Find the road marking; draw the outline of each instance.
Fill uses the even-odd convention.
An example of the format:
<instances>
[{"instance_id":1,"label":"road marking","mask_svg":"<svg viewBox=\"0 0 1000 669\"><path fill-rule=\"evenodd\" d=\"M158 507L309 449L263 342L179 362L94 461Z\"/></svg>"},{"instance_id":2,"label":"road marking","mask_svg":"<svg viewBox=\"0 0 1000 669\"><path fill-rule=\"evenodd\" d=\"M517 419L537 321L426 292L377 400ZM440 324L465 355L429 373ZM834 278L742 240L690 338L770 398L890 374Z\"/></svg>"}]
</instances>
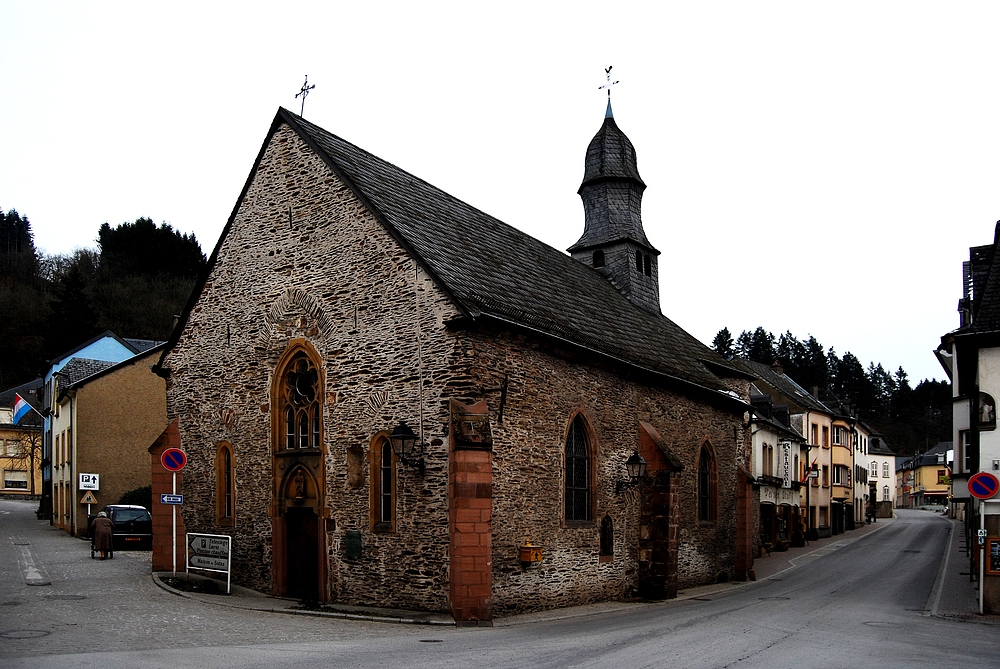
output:
<instances>
[{"instance_id":1,"label":"road marking","mask_svg":"<svg viewBox=\"0 0 1000 669\"><path fill-rule=\"evenodd\" d=\"M24 576L25 584L32 586L40 586L51 585L51 581L45 573L43 568L36 566L30 548L30 544L26 539L11 536L11 541L18 550L19 556L19 562Z\"/></svg>"},{"instance_id":2,"label":"road marking","mask_svg":"<svg viewBox=\"0 0 1000 669\"><path fill-rule=\"evenodd\" d=\"M948 536L945 545L945 552L944 559L940 564L938 573L931 591L930 599L933 599L933 605L925 608L929 608L931 616L937 616L941 597L944 587L944 581L946 577L952 549L952 543L955 526L954 522L950 523Z\"/></svg>"}]
</instances>

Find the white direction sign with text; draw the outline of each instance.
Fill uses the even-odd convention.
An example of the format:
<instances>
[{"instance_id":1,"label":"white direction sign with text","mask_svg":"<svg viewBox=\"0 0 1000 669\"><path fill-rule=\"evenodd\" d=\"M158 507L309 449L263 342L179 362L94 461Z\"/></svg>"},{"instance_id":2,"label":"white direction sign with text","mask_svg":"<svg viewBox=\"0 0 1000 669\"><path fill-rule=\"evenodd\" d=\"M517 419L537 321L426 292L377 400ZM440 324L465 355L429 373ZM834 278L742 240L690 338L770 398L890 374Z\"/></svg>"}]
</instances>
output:
<instances>
[{"instance_id":1,"label":"white direction sign with text","mask_svg":"<svg viewBox=\"0 0 1000 669\"><path fill-rule=\"evenodd\" d=\"M187 567L189 571L193 569L208 571L223 572L227 574L227 594L230 590L231 568L230 570L232 541L229 535L217 535L186 533L186 540L188 550Z\"/></svg>"},{"instance_id":2,"label":"white direction sign with text","mask_svg":"<svg viewBox=\"0 0 1000 669\"><path fill-rule=\"evenodd\" d=\"M223 535L210 535L188 534L189 540L188 545L195 554L205 556L219 557L228 559L230 552L230 537Z\"/></svg>"}]
</instances>

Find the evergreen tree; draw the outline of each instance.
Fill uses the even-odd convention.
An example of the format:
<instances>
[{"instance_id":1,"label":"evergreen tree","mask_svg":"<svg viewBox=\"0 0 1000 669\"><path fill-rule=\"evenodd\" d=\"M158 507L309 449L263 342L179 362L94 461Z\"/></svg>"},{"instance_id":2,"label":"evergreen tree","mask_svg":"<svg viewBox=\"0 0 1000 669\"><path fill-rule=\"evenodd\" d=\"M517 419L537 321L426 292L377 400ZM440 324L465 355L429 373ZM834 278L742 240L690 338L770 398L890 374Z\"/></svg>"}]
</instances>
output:
<instances>
[{"instance_id":1,"label":"evergreen tree","mask_svg":"<svg viewBox=\"0 0 1000 669\"><path fill-rule=\"evenodd\" d=\"M732 359L735 355L734 342L731 334L727 327L723 327L716 335L712 343L712 347L719 355L728 360Z\"/></svg>"},{"instance_id":2,"label":"evergreen tree","mask_svg":"<svg viewBox=\"0 0 1000 669\"><path fill-rule=\"evenodd\" d=\"M45 339L46 357L51 358L71 349L98 333L98 320L90 299L89 290L92 285L94 271L91 252L79 249L75 254L73 260L65 265L54 279L54 299L50 302L51 310L46 328Z\"/></svg>"},{"instance_id":3,"label":"evergreen tree","mask_svg":"<svg viewBox=\"0 0 1000 669\"><path fill-rule=\"evenodd\" d=\"M810 335L809 339L804 343L805 351L804 362L797 382L805 388L811 391L813 387L820 388L827 388L830 372L827 360L823 347L814 336Z\"/></svg>"},{"instance_id":4,"label":"evergreen tree","mask_svg":"<svg viewBox=\"0 0 1000 669\"><path fill-rule=\"evenodd\" d=\"M37 369L44 359L43 350L45 327L48 307L44 295L44 283L39 274L39 261L29 220L12 209L5 214L0 210L0 352L0 388L8 388L29 381L37 376Z\"/></svg>"},{"instance_id":5,"label":"evergreen tree","mask_svg":"<svg viewBox=\"0 0 1000 669\"><path fill-rule=\"evenodd\" d=\"M776 358L782 365L785 374L794 379L802 377L807 361L807 352L805 347L789 330L778 338L775 353Z\"/></svg>"},{"instance_id":6,"label":"evergreen tree","mask_svg":"<svg viewBox=\"0 0 1000 669\"><path fill-rule=\"evenodd\" d=\"M735 349L737 356L768 365L774 364L775 359L775 340L773 335L761 327L757 327L754 333L742 332L737 340Z\"/></svg>"},{"instance_id":7,"label":"evergreen tree","mask_svg":"<svg viewBox=\"0 0 1000 669\"><path fill-rule=\"evenodd\" d=\"M27 217L20 216L16 210L12 209L5 214L0 210L0 279L15 280L26 283L33 283L37 277L38 269L38 259L30 223Z\"/></svg>"}]
</instances>

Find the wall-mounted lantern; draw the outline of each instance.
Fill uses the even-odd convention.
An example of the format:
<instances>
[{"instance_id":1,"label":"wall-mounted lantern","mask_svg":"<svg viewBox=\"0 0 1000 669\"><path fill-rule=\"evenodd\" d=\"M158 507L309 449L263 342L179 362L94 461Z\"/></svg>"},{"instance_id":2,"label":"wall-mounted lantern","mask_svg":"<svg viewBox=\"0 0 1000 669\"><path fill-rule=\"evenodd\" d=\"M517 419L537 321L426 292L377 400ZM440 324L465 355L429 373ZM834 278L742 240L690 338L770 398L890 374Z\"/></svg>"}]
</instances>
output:
<instances>
[{"instance_id":1,"label":"wall-mounted lantern","mask_svg":"<svg viewBox=\"0 0 1000 669\"><path fill-rule=\"evenodd\" d=\"M424 470L423 447L414 431L402 420L393 430L389 437L390 442L393 452L403 464L418 469L422 475Z\"/></svg>"},{"instance_id":2,"label":"wall-mounted lantern","mask_svg":"<svg viewBox=\"0 0 1000 669\"><path fill-rule=\"evenodd\" d=\"M639 483L645 479L647 468L647 462L636 450L626 461L625 463L628 476L628 480L619 480L616 484L616 494Z\"/></svg>"}]
</instances>

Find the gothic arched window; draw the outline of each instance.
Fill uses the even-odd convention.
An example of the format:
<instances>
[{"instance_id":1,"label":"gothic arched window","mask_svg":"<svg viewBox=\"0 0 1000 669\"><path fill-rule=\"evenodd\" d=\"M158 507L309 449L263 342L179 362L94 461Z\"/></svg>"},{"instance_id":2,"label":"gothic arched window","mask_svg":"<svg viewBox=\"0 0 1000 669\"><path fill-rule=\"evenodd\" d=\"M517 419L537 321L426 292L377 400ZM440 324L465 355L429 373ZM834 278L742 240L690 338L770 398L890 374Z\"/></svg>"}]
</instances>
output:
<instances>
[{"instance_id":1,"label":"gothic arched window","mask_svg":"<svg viewBox=\"0 0 1000 669\"><path fill-rule=\"evenodd\" d=\"M233 453L231 445L226 442L221 442L218 446L215 465L216 483L216 499L217 525L232 526L234 522L234 510L235 486Z\"/></svg>"},{"instance_id":2,"label":"gothic arched window","mask_svg":"<svg viewBox=\"0 0 1000 669\"><path fill-rule=\"evenodd\" d=\"M591 521L591 455L584 423L582 417L578 415L574 419L570 427L565 446L565 521Z\"/></svg>"},{"instance_id":3,"label":"gothic arched window","mask_svg":"<svg viewBox=\"0 0 1000 669\"><path fill-rule=\"evenodd\" d=\"M699 456L697 475L698 479L698 518L700 522L716 522L717 516L717 476L715 460L708 443L702 446Z\"/></svg>"},{"instance_id":4,"label":"gothic arched window","mask_svg":"<svg viewBox=\"0 0 1000 669\"><path fill-rule=\"evenodd\" d=\"M279 393L280 408L277 414L282 417L283 435L282 443L285 449L320 449L322 441L322 395L320 385L320 375L316 364L305 351L296 352L283 368Z\"/></svg>"},{"instance_id":5,"label":"gothic arched window","mask_svg":"<svg viewBox=\"0 0 1000 669\"><path fill-rule=\"evenodd\" d=\"M396 516L395 512L396 502L396 457L393 453L389 439L383 436L375 440L372 448L370 461L371 467L371 515L372 527L375 532L394 532Z\"/></svg>"}]
</instances>

